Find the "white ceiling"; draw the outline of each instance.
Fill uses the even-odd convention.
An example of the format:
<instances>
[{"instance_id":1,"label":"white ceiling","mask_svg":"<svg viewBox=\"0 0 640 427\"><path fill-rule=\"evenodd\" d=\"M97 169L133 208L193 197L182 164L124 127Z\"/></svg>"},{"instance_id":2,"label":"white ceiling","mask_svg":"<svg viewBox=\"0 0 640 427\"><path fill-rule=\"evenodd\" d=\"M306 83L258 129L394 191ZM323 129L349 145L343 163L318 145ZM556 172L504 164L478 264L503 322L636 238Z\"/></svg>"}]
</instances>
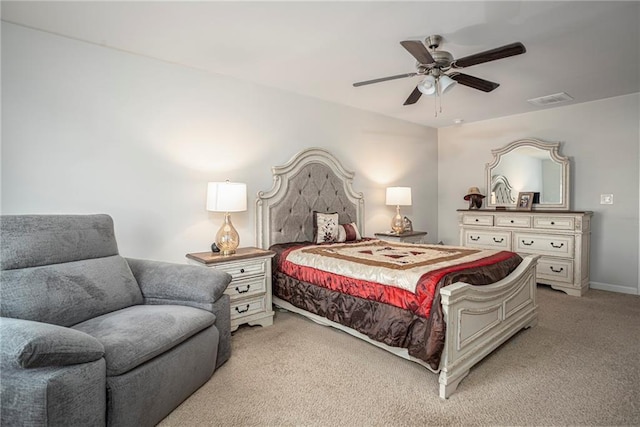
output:
<instances>
[{"instance_id":1,"label":"white ceiling","mask_svg":"<svg viewBox=\"0 0 640 427\"><path fill-rule=\"evenodd\" d=\"M451 126L455 118L470 122L539 110L526 100L564 91L577 103L640 92L640 2L521 1L499 2L480 1L346 2L193 1L83 2L2 2L2 20L82 40L342 104L433 127ZM401 105L421 78L417 77L396 80L355 88L354 82L415 71L415 59L398 43L403 40L422 40L431 33L444 36L442 48L458 58L518 41L522 42L528 51L524 54L466 68L461 72L500 83L501 87L488 94L459 84L442 98L442 112L434 118L434 99L423 96L414 106Z\"/></svg>"}]
</instances>

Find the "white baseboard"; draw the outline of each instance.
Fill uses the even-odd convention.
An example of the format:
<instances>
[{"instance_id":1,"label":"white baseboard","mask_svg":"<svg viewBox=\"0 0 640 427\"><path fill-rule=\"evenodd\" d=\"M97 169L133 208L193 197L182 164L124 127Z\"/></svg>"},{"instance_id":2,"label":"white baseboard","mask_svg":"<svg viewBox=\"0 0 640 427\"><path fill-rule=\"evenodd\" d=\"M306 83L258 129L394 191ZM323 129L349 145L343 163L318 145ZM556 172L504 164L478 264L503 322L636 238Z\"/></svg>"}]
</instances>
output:
<instances>
[{"instance_id":1,"label":"white baseboard","mask_svg":"<svg viewBox=\"0 0 640 427\"><path fill-rule=\"evenodd\" d=\"M638 288L634 288L623 286L597 282L590 281L590 288L593 289L608 291L628 294L639 295L640 293Z\"/></svg>"}]
</instances>

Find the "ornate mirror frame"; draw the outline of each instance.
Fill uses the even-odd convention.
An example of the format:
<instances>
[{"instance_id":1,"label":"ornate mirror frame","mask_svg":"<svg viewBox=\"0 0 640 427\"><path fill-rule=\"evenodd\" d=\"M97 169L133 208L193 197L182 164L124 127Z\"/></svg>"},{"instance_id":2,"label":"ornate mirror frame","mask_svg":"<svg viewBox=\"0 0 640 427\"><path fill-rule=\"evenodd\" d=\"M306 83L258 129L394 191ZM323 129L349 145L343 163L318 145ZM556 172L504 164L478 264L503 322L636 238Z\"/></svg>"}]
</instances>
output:
<instances>
[{"instance_id":1,"label":"ornate mirror frame","mask_svg":"<svg viewBox=\"0 0 640 427\"><path fill-rule=\"evenodd\" d=\"M509 153L521 147L530 147L545 151L549 154L550 159L561 166L560 181L560 193L561 199L559 203L536 203L532 206L534 210L570 210L570 159L564 156L559 153L560 142L546 142L535 139L522 139L510 143L504 147L491 150L493 157L492 162L485 164L487 197L485 199L487 208L505 207L510 208L515 208L516 204L517 194L512 194L512 202L506 202L500 203L493 199L491 195L494 185L505 186L511 190L508 178L501 175L494 176L493 170L500 164L503 157ZM528 191L531 189L523 189L520 191Z\"/></svg>"}]
</instances>

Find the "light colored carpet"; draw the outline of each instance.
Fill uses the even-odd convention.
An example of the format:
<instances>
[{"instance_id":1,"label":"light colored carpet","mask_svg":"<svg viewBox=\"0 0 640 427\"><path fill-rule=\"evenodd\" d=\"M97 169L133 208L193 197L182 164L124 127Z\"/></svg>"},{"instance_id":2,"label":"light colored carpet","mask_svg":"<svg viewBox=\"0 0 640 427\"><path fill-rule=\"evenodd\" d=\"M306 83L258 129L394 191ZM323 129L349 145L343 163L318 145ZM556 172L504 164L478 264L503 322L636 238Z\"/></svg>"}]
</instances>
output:
<instances>
[{"instance_id":1,"label":"light colored carpet","mask_svg":"<svg viewBox=\"0 0 640 427\"><path fill-rule=\"evenodd\" d=\"M242 327L232 335L233 353L231 359L216 372L212 379L162 421L161 426L268 426L291 425L351 426L390 425L398 426L451 425L611 425L640 425L640 296L628 295L592 290L581 298L571 297L544 286L538 286L539 322L537 326L519 333L474 367L448 401L438 398L438 376L419 366L332 328L321 326L292 313L278 311L272 327Z\"/></svg>"}]
</instances>

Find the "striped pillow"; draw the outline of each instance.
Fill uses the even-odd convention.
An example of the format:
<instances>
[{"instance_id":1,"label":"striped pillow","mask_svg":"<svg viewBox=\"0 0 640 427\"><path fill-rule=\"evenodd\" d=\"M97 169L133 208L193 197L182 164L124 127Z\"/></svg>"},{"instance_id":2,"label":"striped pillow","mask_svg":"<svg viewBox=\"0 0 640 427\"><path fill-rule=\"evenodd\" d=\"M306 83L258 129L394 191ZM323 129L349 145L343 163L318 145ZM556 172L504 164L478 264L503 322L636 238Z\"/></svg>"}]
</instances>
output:
<instances>
[{"instance_id":1,"label":"striped pillow","mask_svg":"<svg viewBox=\"0 0 640 427\"><path fill-rule=\"evenodd\" d=\"M338 236L336 242L341 242L356 241L361 239L359 231L355 223L354 222L347 224L339 225L338 230Z\"/></svg>"}]
</instances>

